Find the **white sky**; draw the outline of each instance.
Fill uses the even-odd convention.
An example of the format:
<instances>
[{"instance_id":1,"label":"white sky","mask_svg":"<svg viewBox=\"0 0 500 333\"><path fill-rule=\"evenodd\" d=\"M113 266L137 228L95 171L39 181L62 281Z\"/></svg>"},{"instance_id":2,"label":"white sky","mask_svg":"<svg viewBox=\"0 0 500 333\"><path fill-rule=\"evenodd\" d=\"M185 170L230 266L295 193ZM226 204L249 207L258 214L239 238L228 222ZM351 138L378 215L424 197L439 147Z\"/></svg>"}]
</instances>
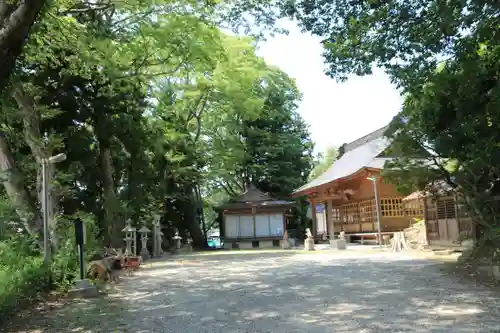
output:
<instances>
[{"instance_id":1,"label":"white sky","mask_svg":"<svg viewBox=\"0 0 500 333\"><path fill-rule=\"evenodd\" d=\"M403 101L395 87L391 84L387 75L381 70L376 70L374 75L366 77L353 77L346 82L340 84L324 75L323 67L322 48L319 38L301 32L299 28L292 22L284 22L283 26L291 32L287 35L280 35L269 39L261 45L258 54L264 57L267 63L278 67L296 80L297 85L303 94L303 98L299 111L309 125L316 152L324 151L328 146L333 145L339 146L344 143L352 141L388 124L392 118L400 109Z\"/></svg>"}]
</instances>

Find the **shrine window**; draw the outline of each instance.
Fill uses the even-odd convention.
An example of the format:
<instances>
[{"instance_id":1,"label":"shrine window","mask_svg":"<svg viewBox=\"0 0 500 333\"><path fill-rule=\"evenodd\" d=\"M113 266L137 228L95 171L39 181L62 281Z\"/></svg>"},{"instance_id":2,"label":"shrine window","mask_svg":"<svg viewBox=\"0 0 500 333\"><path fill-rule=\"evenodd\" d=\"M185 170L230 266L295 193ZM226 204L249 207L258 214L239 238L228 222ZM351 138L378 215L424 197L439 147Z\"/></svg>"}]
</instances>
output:
<instances>
[{"instance_id":1,"label":"shrine window","mask_svg":"<svg viewBox=\"0 0 500 333\"><path fill-rule=\"evenodd\" d=\"M404 210L402 200L402 198L383 198L380 200L381 210L381 215L384 217L400 217L404 216Z\"/></svg>"},{"instance_id":2,"label":"shrine window","mask_svg":"<svg viewBox=\"0 0 500 333\"><path fill-rule=\"evenodd\" d=\"M436 201L437 210L437 218L440 219L455 219L456 217L456 213L455 200L452 198L441 198Z\"/></svg>"}]
</instances>

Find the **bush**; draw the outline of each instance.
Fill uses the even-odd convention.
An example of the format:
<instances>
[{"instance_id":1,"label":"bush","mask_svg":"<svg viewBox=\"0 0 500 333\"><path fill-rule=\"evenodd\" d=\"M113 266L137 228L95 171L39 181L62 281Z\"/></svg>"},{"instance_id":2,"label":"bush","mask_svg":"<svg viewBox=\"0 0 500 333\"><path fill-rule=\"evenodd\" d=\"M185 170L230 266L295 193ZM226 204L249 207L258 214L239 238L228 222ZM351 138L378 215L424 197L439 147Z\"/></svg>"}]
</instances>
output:
<instances>
[{"instance_id":1,"label":"bush","mask_svg":"<svg viewBox=\"0 0 500 333\"><path fill-rule=\"evenodd\" d=\"M0 321L7 319L19 307L34 301L40 293L49 289L49 276L43 264L43 258L32 253L29 248L29 245L17 239L11 239L9 240L0 242L0 314L1 312Z\"/></svg>"},{"instance_id":2,"label":"bush","mask_svg":"<svg viewBox=\"0 0 500 333\"><path fill-rule=\"evenodd\" d=\"M78 275L79 264L77 248L74 239L74 230L72 226L73 217L59 219L57 232L59 236L60 242L57 254L53 257L50 272L44 267L43 257L27 236L21 233L0 239L0 323L8 318L17 310L30 304L39 299L39 295L52 289L65 290L69 289ZM93 220L87 217L86 221L87 229L86 260L94 254L94 250L97 246L97 240Z\"/></svg>"}]
</instances>

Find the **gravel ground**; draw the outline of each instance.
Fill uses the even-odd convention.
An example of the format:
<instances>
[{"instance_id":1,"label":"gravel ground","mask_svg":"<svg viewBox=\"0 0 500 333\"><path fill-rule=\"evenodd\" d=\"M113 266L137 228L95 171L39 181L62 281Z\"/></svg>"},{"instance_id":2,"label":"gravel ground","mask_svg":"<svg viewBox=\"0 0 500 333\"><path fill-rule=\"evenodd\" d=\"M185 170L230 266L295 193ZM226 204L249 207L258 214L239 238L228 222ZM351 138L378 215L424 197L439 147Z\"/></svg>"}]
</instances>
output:
<instances>
[{"instance_id":1,"label":"gravel ground","mask_svg":"<svg viewBox=\"0 0 500 333\"><path fill-rule=\"evenodd\" d=\"M76 302L17 320L8 328L0 329L4 333L63 333L132 332L136 333L165 332L193 333L200 332L265 332L280 333L305 332L309 333L332 332L338 333L437 332L464 333L500 332L500 299L495 292L455 277L444 275L433 262L391 253L355 253L347 251L339 253L283 253L224 254L180 257L155 263L119 284L116 293L105 298Z\"/></svg>"}]
</instances>

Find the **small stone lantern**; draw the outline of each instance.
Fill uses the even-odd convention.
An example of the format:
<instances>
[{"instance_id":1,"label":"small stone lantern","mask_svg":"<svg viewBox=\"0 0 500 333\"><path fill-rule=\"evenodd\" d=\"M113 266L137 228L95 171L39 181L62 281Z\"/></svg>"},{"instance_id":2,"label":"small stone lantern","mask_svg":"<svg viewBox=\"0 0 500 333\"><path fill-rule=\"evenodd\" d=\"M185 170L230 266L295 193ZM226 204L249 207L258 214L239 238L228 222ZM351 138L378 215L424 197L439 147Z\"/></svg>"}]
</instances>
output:
<instances>
[{"instance_id":1,"label":"small stone lantern","mask_svg":"<svg viewBox=\"0 0 500 333\"><path fill-rule=\"evenodd\" d=\"M121 231L125 233L124 241L126 242L125 256L135 256L137 252L136 245L136 228L132 227L131 222L132 224L131 219L127 220L125 228Z\"/></svg>"},{"instance_id":2,"label":"small stone lantern","mask_svg":"<svg viewBox=\"0 0 500 333\"><path fill-rule=\"evenodd\" d=\"M144 225L139 229L139 232L141 236L141 243L142 247L141 252L141 256L144 261L150 258L150 254L147 248L147 244L148 238L149 240L148 233L152 231Z\"/></svg>"},{"instance_id":3,"label":"small stone lantern","mask_svg":"<svg viewBox=\"0 0 500 333\"><path fill-rule=\"evenodd\" d=\"M175 246L175 247L177 250L181 248L181 243L182 237L179 236L179 233L177 229L174 236L172 239L174 240Z\"/></svg>"}]
</instances>

